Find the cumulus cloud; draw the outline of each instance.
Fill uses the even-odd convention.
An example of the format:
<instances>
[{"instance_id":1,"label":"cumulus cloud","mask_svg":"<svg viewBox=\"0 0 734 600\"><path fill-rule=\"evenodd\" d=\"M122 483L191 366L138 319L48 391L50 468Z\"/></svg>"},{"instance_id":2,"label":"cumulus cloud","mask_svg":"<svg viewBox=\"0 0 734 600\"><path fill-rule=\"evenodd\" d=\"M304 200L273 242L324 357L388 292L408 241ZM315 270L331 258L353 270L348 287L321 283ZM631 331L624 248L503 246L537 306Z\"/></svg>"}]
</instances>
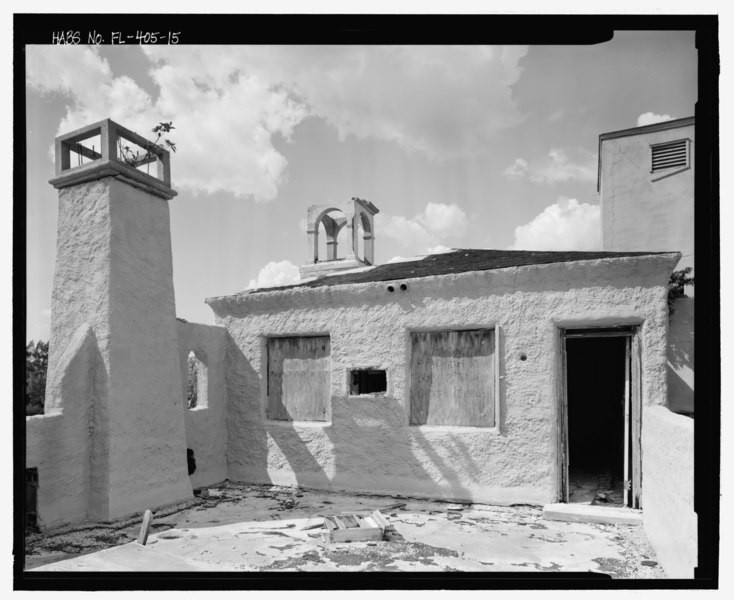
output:
<instances>
[{"instance_id":1,"label":"cumulus cloud","mask_svg":"<svg viewBox=\"0 0 734 600\"><path fill-rule=\"evenodd\" d=\"M274 198L286 177L287 160L273 145L274 136L290 139L296 127L308 117L320 117L334 126L340 137L372 138L395 143L408 152L419 152L436 161L483 152L488 138L499 132L524 120L512 96L511 87L521 76L520 59L527 53L527 47L445 46L191 46L130 47L130 51L142 51L150 62L150 76L159 89L154 98L129 77L115 75L97 48L82 46L29 46L27 50L27 84L31 89L64 94L68 99L67 111L59 127L60 134L108 116L139 132L146 132L159 121L175 121L178 149L174 169L176 185L207 193L223 191L264 201Z\"/></svg>"},{"instance_id":2,"label":"cumulus cloud","mask_svg":"<svg viewBox=\"0 0 734 600\"><path fill-rule=\"evenodd\" d=\"M526 160L522 158L517 158L512 165L508 166L503 172L503 173L507 178L515 180L524 178L528 173L528 164Z\"/></svg>"},{"instance_id":3,"label":"cumulus cloud","mask_svg":"<svg viewBox=\"0 0 734 600\"><path fill-rule=\"evenodd\" d=\"M600 209L598 205L580 203L575 199L570 199L561 197L556 203L546 208L530 222L516 228L514 241L509 250L597 250L601 249Z\"/></svg>"},{"instance_id":4,"label":"cumulus cloud","mask_svg":"<svg viewBox=\"0 0 734 600\"><path fill-rule=\"evenodd\" d=\"M499 131L520 123L524 119L512 96L511 87L521 76L520 59L528 52L525 46L494 47L482 46L251 46L218 47L146 46L144 51L153 60L160 61L188 77L192 70L207 86L240 73L267 82L274 89L286 89L306 107L310 114L324 118L334 126L342 140L351 135L360 138L373 138L395 142L407 151L417 151L437 160L483 152L487 139Z\"/></svg>"},{"instance_id":5,"label":"cumulus cloud","mask_svg":"<svg viewBox=\"0 0 734 600\"><path fill-rule=\"evenodd\" d=\"M258 273L257 279L253 279L249 281L248 289L283 286L298 283L300 279L299 271L298 267L288 260L278 261L272 261L266 264Z\"/></svg>"},{"instance_id":6,"label":"cumulus cloud","mask_svg":"<svg viewBox=\"0 0 734 600\"><path fill-rule=\"evenodd\" d=\"M396 255L388 260L385 264L404 262L416 260L416 257L403 257L399 255Z\"/></svg>"},{"instance_id":7,"label":"cumulus cloud","mask_svg":"<svg viewBox=\"0 0 734 600\"><path fill-rule=\"evenodd\" d=\"M667 114L656 114L652 112L647 112L638 116L637 121L637 126L642 126L667 121L675 118Z\"/></svg>"},{"instance_id":8,"label":"cumulus cloud","mask_svg":"<svg viewBox=\"0 0 734 600\"><path fill-rule=\"evenodd\" d=\"M454 248L445 246L439 244L439 245L432 247L427 250L427 254L431 255L432 254L439 254L444 253L451 252L455 249Z\"/></svg>"},{"instance_id":9,"label":"cumulus cloud","mask_svg":"<svg viewBox=\"0 0 734 600\"><path fill-rule=\"evenodd\" d=\"M286 159L273 147L272 138L276 133L288 139L296 125L308 115L307 109L284 90L273 89L269 82L257 77L228 77L219 70L215 74L202 72L203 65L194 64L190 71L164 62L156 64L149 73L161 91L155 99L127 76L114 77L109 65L96 48L81 46L29 46L27 54L27 82L30 88L46 92L58 92L69 97L70 103L59 127L60 134L108 117L147 137L151 137L150 128L160 121L173 121L176 129L172 137L178 148L174 165L175 186L207 193L225 191L241 197L250 196L263 201L273 199L285 177Z\"/></svg>"},{"instance_id":10,"label":"cumulus cloud","mask_svg":"<svg viewBox=\"0 0 734 600\"><path fill-rule=\"evenodd\" d=\"M453 238L460 238L465 235L468 229L468 218L461 208L455 204L428 203L423 212L409 218L402 216L393 216L382 213L376 214L376 226L381 235L395 240L405 247L417 253L428 252L430 248L436 247L443 241Z\"/></svg>"},{"instance_id":11,"label":"cumulus cloud","mask_svg":"<svg viewBox=\"0 0 734 600\"><path fill-rule=\"evenodd\" d=\"M581 148L552 148L545 159L532 166L523 158L518 158L502 172L507 178L515 180L526 178L536 183L556 184L574 181L579 182L591 182L596 180L597 174L597 165L596 154Z\"/></svg>"}]
</instances>

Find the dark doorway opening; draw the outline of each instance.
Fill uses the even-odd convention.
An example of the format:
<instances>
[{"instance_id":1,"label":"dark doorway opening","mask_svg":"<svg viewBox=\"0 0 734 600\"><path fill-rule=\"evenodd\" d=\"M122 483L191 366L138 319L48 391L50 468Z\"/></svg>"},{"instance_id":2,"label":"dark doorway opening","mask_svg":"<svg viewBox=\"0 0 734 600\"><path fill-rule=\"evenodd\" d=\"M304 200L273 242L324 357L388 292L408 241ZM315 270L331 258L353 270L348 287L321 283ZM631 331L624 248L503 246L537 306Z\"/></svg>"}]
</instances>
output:
<instances>
[{"instance_id":1,"label":"dark doorway opening","mask_svg":"<svg viewBox=\"0 0 734 600\"><path fill-rule=\"evenodd\" d=\"M568 502L622 507L626 502L624 491L625 465L628 455L625 451L626 437L625 430L629 404L629 336L616 336L602 337L566 337L566 379L568 470Z\"/></svg>"}]
</instances>

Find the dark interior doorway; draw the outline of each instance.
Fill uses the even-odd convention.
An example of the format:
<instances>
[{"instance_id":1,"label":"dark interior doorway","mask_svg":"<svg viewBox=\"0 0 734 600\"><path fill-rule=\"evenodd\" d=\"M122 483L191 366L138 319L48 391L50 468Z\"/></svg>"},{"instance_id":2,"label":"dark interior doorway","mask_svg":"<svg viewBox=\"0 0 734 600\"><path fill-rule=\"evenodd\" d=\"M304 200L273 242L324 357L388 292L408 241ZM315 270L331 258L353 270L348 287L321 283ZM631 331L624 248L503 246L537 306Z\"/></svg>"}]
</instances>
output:
<instances>
[{"instance_id":1,"label":"dark interior doorway","mask_svg":"<svg viewBox=\"0 0 734 600\"><path fill-rule=\"evenodd\" d=\"M625 444L625 401L629 383L628 346L630 337L625 336L593 337L567 337L566 342L567 441L568 445L568 502L599 505L624 506Z\"/></svg>"}]
</instances>

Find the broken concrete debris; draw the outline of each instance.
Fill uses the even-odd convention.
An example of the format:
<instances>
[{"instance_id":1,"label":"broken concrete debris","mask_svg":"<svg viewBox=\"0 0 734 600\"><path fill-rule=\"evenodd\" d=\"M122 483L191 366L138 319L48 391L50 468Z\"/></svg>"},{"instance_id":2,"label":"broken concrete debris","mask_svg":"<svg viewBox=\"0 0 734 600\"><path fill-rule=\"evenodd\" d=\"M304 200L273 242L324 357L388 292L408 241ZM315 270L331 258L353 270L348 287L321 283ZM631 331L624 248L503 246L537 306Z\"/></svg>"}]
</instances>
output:
<instances>
[{"instance_id":1,"label":"broken concrete debris","mask_svg":"<svg viewBox=\"0 0 734 600\"><path fill-rule=\"evenodd\" d=\"M387 521L381 513L377 510L370 513L342 513L338 515L324 517L324 527L328 530L323 533L324 541L331 542L382 541L385 536L385 531L389 525Z\"/></svg>"},{"instance_id":2,"label":"broken concrete debris","mask_svg":"<svg viewBox=\"0 0 734 600\"><path fill-rule=\"evenodd\" d=\"M141 528L137 541L138 544L145 545L147 541L150 530L152 523L153 518L151 510L149 509L145 511Z\"/></svg>"}]
</instances>

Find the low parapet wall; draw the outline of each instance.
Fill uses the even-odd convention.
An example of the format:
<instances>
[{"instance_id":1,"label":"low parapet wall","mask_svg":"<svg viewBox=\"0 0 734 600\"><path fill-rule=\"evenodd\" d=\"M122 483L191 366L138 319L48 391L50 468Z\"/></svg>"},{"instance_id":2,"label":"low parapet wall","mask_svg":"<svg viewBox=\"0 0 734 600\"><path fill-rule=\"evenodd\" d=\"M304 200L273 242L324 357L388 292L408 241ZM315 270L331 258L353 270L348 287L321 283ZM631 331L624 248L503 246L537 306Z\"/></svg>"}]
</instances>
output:
<instances>
[{"instance_id":1,"label":"low parapet wall","mask_svg":"<svg viewBox=\"0 0 734 600\"><path fill-rule=\"evenodd\" d=\"M225 378L226 356L226 331L223 327L187 322L178 320L178 338L183 387L182 392L184 401L187 448L192 450L196 469L190 476L193 487L200 487L220 482L227 478L225 417L226 411L226 391ZM187 358L192 351L205 368L198 384L198 402L196 408L186 408L188 367Z\"/></svg>"},{"instance_id":2,"label":"low parapet wall","mask_svg":"<svg viewBox=\"0 0 734 600\"><path fill-rule=\"evenodd\" d=\"M656 552L659 561L668 576L675 578L692 578L697 564L697 516L694 510L694 421L690 418L676 414L662 406L652 406L645 409L643 416L642 448L643 452L643 523L645 531Z\"/></svg>"}]
</instances>

